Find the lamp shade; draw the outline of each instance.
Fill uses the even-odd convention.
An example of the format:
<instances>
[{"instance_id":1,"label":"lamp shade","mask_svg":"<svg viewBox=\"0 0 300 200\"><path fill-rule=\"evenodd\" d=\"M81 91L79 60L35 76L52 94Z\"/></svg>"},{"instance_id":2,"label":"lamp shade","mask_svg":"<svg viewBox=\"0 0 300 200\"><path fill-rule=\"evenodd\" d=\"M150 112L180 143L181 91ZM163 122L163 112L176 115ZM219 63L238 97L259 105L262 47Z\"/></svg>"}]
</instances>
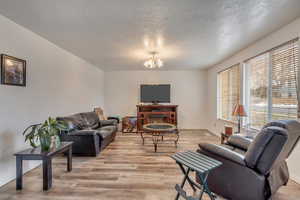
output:
<instances>
[{"instance_id":1,"label":"lamp shade","mask_svg":"<svg viewBox=\"0 0 300 200\"><path fill-rule=\"evenodd\" d=\"M242 104L237 104L234 109L232 115L235 116L244 117L248 115L246 113L244 107Z\"/></svg>"}]
</instances>

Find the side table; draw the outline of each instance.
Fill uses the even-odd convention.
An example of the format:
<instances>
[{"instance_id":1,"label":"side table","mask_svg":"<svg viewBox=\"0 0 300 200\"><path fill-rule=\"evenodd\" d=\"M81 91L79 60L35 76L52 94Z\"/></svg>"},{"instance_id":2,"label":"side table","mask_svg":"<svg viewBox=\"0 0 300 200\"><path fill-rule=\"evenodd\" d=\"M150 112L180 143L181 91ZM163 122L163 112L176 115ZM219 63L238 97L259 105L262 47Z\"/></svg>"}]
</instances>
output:
<instances>
[{"instance_id":1,"label":"side table","mask_svg":"<svg viewBox=\"0 0 300 200\"><path fill-rule=\"evenodd\" d=\"M51 188L52 186L52 158L58 154L61 153L67 152L67 170L68 172L72 171L72 143L74 142L62 142L60 146L60 147L51 150L47 152L43 152L40 147L36 148L31 148L14 154L16 157L16 187L17 191L22 189L23 167L23 160L42 160L43 174L43 190L47 190Z\"/></svg>"},{"instance_id":2,"label":"side table","mask_svg":"<svg viewBox=\"0 0 300 200\"><path fill-rule=\"evenodd\" d=\"M206 193L208 194L211 200L215 200L214 194L211 192L209 188L207 183L207 179L209 172L213 169L222 165L222 162L216 160L200 153L189 151L185 152L181 152L174 154L176 155L171 156L176 162L179 166L181 170L184 175L183 181L182 181L181 185L176 184L175 188L177 192L177 196L176 196L175 200L178 200L180 196L187 200L202 200L203 194ZM195 198L191 196L187 196L187 194L183 189L186 182L187 181L192 188L195 193L196 189L197 188L201 190L199 198ZM190 178L189 174L191 171L195 171L196 175L199 179L201 183L201 184L196 183L195 181Z\"/></svg>"},{"instance_id":3,"label":"side table","mask_svg":"<svg viewBox=\"0 0 300 200\"><path fill-rule=\"evenodd\" d=\"M137 117L135 116L127 116L122 118L122 133L137 133Z\"/></svg>"},{"instance_id":4,"label":"side table","mask_svg":"<svg viewBox=\"0 0 300 200\"><path fill-rule=\"evenodd\" d=\"M225 144L223 143L227 142L228 138L233 134L229 135L224 133L221 133L221 144Z\"/></svg>"}]
</instances>

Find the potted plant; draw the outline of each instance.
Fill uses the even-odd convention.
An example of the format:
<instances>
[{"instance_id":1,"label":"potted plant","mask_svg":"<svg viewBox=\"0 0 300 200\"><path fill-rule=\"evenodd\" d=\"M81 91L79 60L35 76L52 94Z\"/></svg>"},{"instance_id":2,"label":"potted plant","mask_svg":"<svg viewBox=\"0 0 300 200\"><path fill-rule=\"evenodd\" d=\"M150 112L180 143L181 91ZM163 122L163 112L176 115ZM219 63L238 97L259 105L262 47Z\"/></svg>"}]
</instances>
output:
<instances>
[{"instance_id":1,"label":"potted plant","mask_svg":"<svg viewBox=\"0 0 300 200\"><path fill-rule=\"evenodd\" d=\"M60 141L58 136L62 130L67 130L67 127L65 123L61 121L57 121L57 120L50 117L44 122L44 123L32 125L25 129L26 130L22 133L25 137L25 142L29 141L31 146L34 148L38 147L37 143L39 140L42 151L48 151L50 150L53 139L54 137L55 139L55 145L58 146L60 145Z\"/></svg>"}]
</instances>

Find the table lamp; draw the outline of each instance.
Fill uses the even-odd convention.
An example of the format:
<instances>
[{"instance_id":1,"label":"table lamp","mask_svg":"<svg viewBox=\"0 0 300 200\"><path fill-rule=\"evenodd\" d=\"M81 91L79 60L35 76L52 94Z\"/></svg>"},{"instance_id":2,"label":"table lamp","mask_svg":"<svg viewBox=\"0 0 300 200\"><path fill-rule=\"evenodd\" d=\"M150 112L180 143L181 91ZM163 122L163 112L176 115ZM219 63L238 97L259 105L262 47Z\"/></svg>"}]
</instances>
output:
<instances>
[{"instance_id":1,"label":"table lamp","mask_svg":"<svg viewBox=\"0 0 300 200\"><path fill-rule=\"evenodd\" d=\"M238 103L238 105L237 103L233 111L232 116L234 116L238 117L238 133L240 133L242 118L242 117L246 117L247 115L246 113L243 105Z\"/></svg>"}]
</instances>

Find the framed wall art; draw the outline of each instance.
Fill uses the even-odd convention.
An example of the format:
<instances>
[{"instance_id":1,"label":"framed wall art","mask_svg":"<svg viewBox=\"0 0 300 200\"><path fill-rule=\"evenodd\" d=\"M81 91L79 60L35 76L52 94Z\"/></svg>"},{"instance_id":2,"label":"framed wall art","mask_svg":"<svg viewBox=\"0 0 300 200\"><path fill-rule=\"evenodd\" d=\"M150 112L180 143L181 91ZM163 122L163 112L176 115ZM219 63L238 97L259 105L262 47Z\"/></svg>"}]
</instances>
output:
<instances>
[{"instance_id":1,"label":"framed wall art","mask_svg":"<svg viewBox=\"0 0 300 200\"><path fill-rule=\"evenodd\" d=\"M1 54L1 84L18 86L22 86L25 87L26 85L26 61L21 59L3 54Z\"/></svg>"}]
</instances>

